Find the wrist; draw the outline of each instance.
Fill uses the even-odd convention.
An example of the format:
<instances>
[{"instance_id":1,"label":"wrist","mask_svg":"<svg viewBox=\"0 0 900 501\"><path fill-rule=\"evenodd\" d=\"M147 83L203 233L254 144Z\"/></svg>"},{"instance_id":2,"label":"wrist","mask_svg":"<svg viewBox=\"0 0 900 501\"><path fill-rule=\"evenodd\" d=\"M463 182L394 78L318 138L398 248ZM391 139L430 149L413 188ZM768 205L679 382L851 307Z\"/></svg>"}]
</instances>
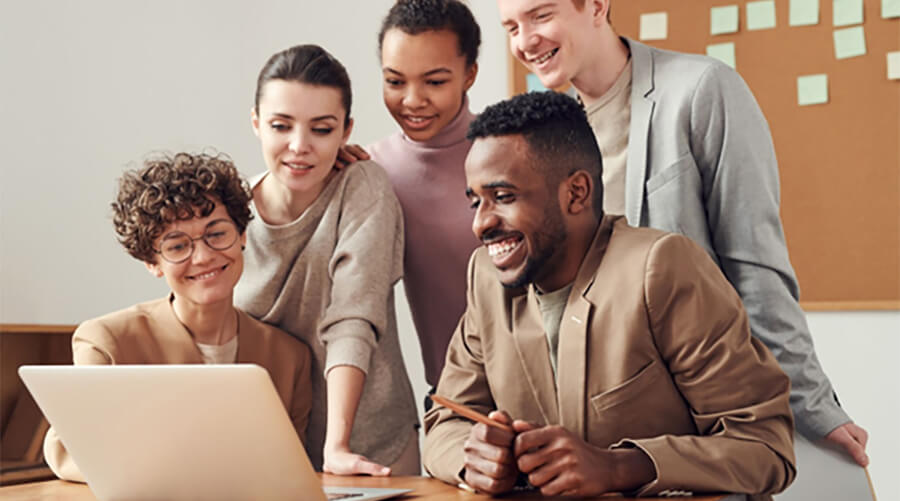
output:
<instances>
[{"instance_id":1,"label":"wrist","mask_svg":"<svg viewBox=\"0 0 900 501\"><path fill-rule=\"evenodd\" d=\"M628 492L635 491L656 479L657 473L651 458L642 450L638 448L622 448L608 451L612 456L613 472L612 481L615 492Z\"/></svg>"}]
</instances>

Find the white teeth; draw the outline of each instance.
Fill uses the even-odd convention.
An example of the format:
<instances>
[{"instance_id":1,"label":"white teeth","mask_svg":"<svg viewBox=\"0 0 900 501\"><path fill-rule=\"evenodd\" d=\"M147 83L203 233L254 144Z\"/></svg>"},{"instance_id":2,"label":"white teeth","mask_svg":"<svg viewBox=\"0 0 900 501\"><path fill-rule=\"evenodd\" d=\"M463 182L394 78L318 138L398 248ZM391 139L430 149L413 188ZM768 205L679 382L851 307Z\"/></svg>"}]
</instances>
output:
<instances>
[{"instance_id":1,"label":"white teeth","mask_svg":"<svg viewBox=\"0 0 900 501\"><path fill-rule=\"evenodd\" d=\"M212 277L218 274L218 270L216 270L200 275L193 276L195 280L204 280Z\"/></svg>"},{"instance_id":2,"label":"white teeth","mask_svg":"<svg viewBox=\"0 0 900 501\"><path fill-rule=\"evenodd\" d=\"M285 165L290 168L296 170L307 170L312 168L314 166L309 166L300 164L290 163L285 162L284 165Z\"/></svg>"},{"instance_id":3,"label":"white teeth","mask_svg":"<svg viewBox=\"0 0 900 501\"><path fill-rule=\"evenodd\" d=\"M515 248L516 248L519 242L513 239L509 239L501 242L493 243L488 245L488 252L490 257L495 257L504 254L508 253Z\"/></svg>"},{"instance_id":4,"label":"white teeth","mask_svg":"<svg viewBox=\"0 0 900 501\"><path fill-rule=\"evenodd\" d=\"M545 62L551 58L558 50L559 49L554 49L541 56L537 58L531 60L537 64L541 64Z\"/></svg>"},{"instance_id":5,"label":"white teeth","mask_svg":"<svg viewBox=\"0 0 900 501\"><path fill-rule=\"evenodd\" d=\"M407 117L407 119L411 122L416 123L420 123L424 122L429 119L425 117Z\"/></svg>"}]
</instances>

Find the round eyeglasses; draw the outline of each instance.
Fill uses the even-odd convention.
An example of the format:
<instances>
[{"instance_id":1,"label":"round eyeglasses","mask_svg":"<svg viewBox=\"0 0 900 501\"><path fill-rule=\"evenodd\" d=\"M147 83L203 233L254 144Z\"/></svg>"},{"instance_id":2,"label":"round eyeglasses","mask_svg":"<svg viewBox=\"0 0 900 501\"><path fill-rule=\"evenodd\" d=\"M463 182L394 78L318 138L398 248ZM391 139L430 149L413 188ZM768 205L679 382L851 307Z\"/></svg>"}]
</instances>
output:
<instances>
[{"instance_id":1,"label":"round eyeglasses","mask_svg":"<svg viewBox=\"0 0 900 501\"><path fill-rule=\"evenodd\" d=\"M187 260L193 255L196 240L203 240L208 247L214 250L223 251L232 247L237 240L239 235L237 228L232 221L225 219L218 219L209 223L200 237L194 238L183 232L177 231L166 234L160 241L160 249L153 249L167 261L173 264L178 264Z\"/></svg>"}]
</instances>

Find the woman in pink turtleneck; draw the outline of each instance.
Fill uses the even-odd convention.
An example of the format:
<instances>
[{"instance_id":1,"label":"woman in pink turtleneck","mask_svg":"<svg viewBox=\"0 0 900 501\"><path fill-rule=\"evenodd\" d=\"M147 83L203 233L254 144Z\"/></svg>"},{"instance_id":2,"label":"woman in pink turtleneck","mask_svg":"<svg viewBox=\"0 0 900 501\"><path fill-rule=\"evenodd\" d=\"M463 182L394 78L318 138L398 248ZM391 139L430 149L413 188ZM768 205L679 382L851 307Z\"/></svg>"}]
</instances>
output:
<instances>
[{"instance_id":1,"label":"woman in pink turtleneck","mask_svg":"<svg viewBox=\"0 0 900 501\"><path fill-rule=\"evenodd\" d=\"M383 21L378 38L383 72L383 94L385 105L402 129L366 148L372 158L385 168L403 209L406 233L404 286L421 346L427 382L433 388L437 385L449 341L465 308L466 270L469 257L478 244L471 230L472 216L465 193L464 161L472 142L466 139L467 128L475 116L469 111L466 93L476 79L480 29L468 7L457 0L400 0L391 9Z\"/></svg>"}]
</instances>

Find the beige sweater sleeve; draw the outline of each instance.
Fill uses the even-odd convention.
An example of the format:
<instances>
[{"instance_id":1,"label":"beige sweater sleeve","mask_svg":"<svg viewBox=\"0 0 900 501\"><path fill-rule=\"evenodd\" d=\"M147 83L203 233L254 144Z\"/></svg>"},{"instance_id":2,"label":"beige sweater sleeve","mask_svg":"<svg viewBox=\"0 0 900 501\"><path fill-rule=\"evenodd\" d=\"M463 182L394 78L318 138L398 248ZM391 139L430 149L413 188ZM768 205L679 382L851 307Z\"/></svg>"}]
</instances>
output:
<instances>
[{"instance_id":1,"label":"beige sweater sleeve","mask_svg":"<svg viewBox=\"0 0 900 501\"><path fill-rule=\"evenodd\" d=\"M402 277L404 239L402 213L397 199L383 180L372 179L373 174L367 170L361 170L365 175L355 177L347 184L338 232L338 240L328 266L328 274L332 282L330 302L319 324L319 336L326 348L325 374L334 366L349 365L367 372L372 354L380 337L387 329L393 317L393 305L391 301L394 284Z\"/></svg>"}]
</instances>

